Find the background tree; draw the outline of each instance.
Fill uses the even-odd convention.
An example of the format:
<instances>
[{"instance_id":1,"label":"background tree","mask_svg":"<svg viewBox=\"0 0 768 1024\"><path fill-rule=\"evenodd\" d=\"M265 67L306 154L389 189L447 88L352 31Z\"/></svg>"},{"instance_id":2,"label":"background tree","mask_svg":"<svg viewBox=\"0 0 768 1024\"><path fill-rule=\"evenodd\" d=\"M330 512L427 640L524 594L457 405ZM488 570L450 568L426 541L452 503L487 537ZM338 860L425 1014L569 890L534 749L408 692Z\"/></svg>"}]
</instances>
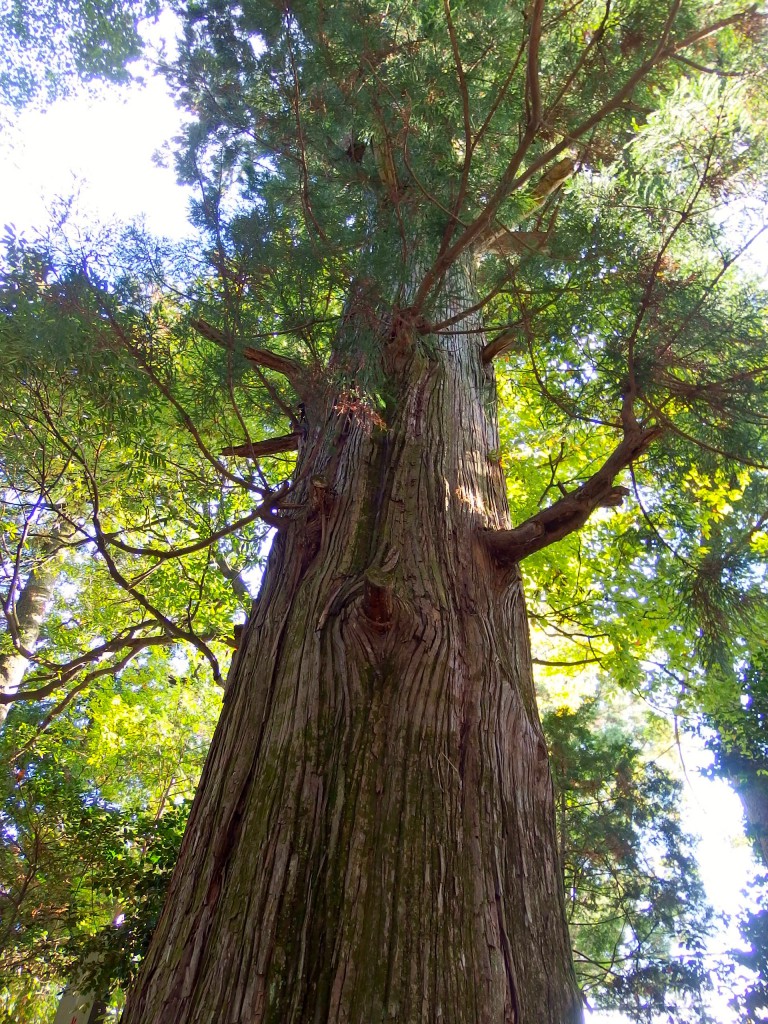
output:
<instances>
[{"instance_id":1,"label":"background tree","mask_svg":"<svg viewBox=\"0 0 768 1024\"><path fill-rule=\"evenodd\" d=\"M157 15L160 5L154 0L85 0L48 0L32 5L19 0L6 4L0 19L0 38L2 42L0 61L0 98L16 110L33 101L50 101L68 93L77 85L97 79L123 83L131 78L125 66L142 53L141 22Z\"/></svg>"},{"instance_id":2,"label":"background tree","mask_svg":"<svg viewBox=\"0 0 768 1024\"><path fill-rule=\"evenodd\" d=\"M201 467L195 427L190 435L176 426L177 409L118 350L112 363L97 341L74 375L69 366L73 337L80 328L76 302L89 301L89 287L75 277L41 285L40 276L53 267L50 247L20 255L11 236L4 302L3 344L8 372L2 383L2 521L5 631L4 636L2 713L16 701L38 701L56 696L43 726L92 680L120 671L142 652L157 646L182 647L207 659L213 678L222 683L220 659L226 663L235 644L233 629L251 602L242 569L257 571L267 528L249 496L270 487L263 475L227 473L215 457ZM198 390L203 386L192 349L187 350L182 387ZM65 298L72 309L63 321L49 303ZM102 238L101 261L111 258ZM158 363L171 352L155 352Z\"/></svg>"},{"instance_id":3,"label":"background tree","mask_svg":"<svg viewBox=\"0 0 768 1024\"><path fill-rule=\"evenodd\" d=\"M548 738L555 790L568 919L574 950L577 977L586 1000L599 1007L620 1010L632 1021L709 1019L702 991L709 983L705 949L711 922L690 841L682 829L679 813L680 786L660 764L647 760L642 751L649 740L648 727L632 730L612 717L600 700L587 700L575 712L562 707L544 714L543 724Z\"/></svg>"},{"instance_id":4,"label":"background tree","mask_svg":"<svg viewBox=\"0 0 768 1024\"><path fill-rule=\"evenodd\" d=\"M750 885L751 906L742 915L740 930L747 947L734 952L735 961L750 972L750 980L743 990L736 993L733 1002L749 1024L765 1021L768 1010L768 914L765 908L768 860L768 734L766 718L768 699L765 647L754 643L750 648L750 661L727 673L713 669L708 694L708 713L704 719L710 744L715 754L714 773L730 782L742 801L747 834L762 871Z\"/></svg>"},{"instance_id":5,"label":"background tree","mask_svg":"<svg viewBox=\"0 0 768 1024\"><path fill-rule=\"evenodd\" d=\"M12 746L26 718L34 729L37 709L23 703L13 709L2 745L4 770L0 822L3 838L0 866L0 1004L4 1019L34 1022L50 1021L63 982L82 973L86 965L99 966L94 982L99 992L124 987L145 948L164 898L168 874L175 861L184 824L220 704L217 689L199 668L180 675L168 675L174 664L164 650L152 650L135 660L116 681L107 675L76 696L29 752L19 755Z\"/></svg>"}]
</instances>

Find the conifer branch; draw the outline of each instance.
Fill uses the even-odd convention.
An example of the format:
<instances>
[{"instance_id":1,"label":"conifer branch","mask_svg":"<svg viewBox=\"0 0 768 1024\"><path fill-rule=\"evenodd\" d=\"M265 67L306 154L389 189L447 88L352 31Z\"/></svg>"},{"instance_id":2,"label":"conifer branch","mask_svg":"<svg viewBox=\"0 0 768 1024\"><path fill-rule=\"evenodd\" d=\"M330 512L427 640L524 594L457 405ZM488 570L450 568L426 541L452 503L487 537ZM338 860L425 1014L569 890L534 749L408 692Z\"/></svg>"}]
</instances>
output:
<instances>
[{"instance_id":1,"label":"conifer branch","mask_svg":"<svg viewBox=\"0 0 768 1024\"><path fill-rule=\"evenodd\" d=\"M459 185L450 220L446 228L441 247L448 245L458 223L459 216L466 196L474 147L471 122L469 91L460 53L458 40L451 13L449 0L443 0L443 4L459 86L462 108L462 116L464 132L464 154Z\"/></svg>"},{"instance_id":2,"label":"conifer branch","mask_svg":"<svg viewBox=\"0 0 768 1024\"><path fill-rule=\"evenodd\" d=\"M505 330L483 348L481 354L481 360L484 365L490 364L493 360L505 354L512 349L520 338L520 333L519 326Z\"/></svg>"},{"instance_id":3,"label":"conifer branch","mask_svg":"<svg viewBox=\"0 0 768 1024\"><path fill-rule=\"evenodd\" d=\"M503 567L509 566L580 529L595 509L601 507L616 507L622 504L628 488L614 485L615 477L647 451L650 445L662 432L659 427L626 430L622 441L598 470L581 486L511 530L497 531L487 530L482 533L482 539L496 562Z\"/></svg>"},{"instance_id":4,"label":"conifer branch","mask_svg":"<svg viewBox=\"0 0 768 1024\"><path fill-rule=\"evenodd\" d=\"M476 254L492 253L501 256L508 256L514 254L522 254L545 251L546 244L548 237L548 232L540 230L524 231L514 231L496 222L492 222L478 238L473 247Z\"/></svg>"},{"instance_id":5,"label":"conifer branch","mask_svg":"<svg viewBox=\"0 0 768 1024\"><path fill-rule=\"evenodd\" d=\"M538 131L541 121L541 95L539 77L539 52L542 34L542 23L544 4L543 0L536 0L531 17L531 25L528 49L528 60L526 68L526 103L528 123L528 127L534 134Z\"/></svg>"},{"instance_id":6,"label":"conifer branch","mask_svg":"<svg viewBox=\"0 0 768 1024\"><path fill-rule=\"evenodd\" d=\"M538 132L540 124L533 120L534 109L529 110L528 124L518 146L481 213L450 245L442 245L433 266L425 274L413 303L414 309L419 311L436 283L466 249L473 246L493 221L503 201L555 161L566 156L576 142L618 110L629 100L637 87L649 74L666 61L675 58L683 51L727 27L756 16L757 6L753 5L737 13L715 21L677 41L670 39L675 22L681 6L681 0L673 0L657 44L647 59L643 61L612 96L580 124L571 129L568 136L533 161L523 172L519 169ZM538 40L532 34L529 40L529 58L526 73L527 98L532 98L530 90L533 85L534 61L537 57Z\"/></svg>"},{"instance_id":7,"label":"conifer branch","mask_svg":"<svg viewBox=\"0 0 768 1024\"><path fill-rule=\"evenodd\" d=\"M297 382L301 376L303 368L300 363L288 357L261 348L247 347L241 351L244 357L257 366L273 370L286 377L298 392ZM234 349L232 342L222 331L202 319L191 320L191 326L205 338L230 351Z\"/></svg>"},{"instance_id":8,"label":"conifer branch","mask_svg":"<svg viewBox=\"0 0 768 1024\"><path fill-rule=\"evenodd\" d=\"M291 358L279 355L268 350L250 347L246 347L242 354L254 365L275 371L286 377L298 392L297 382L301 374L301 364Z\"/></svg>"}]
</instances>

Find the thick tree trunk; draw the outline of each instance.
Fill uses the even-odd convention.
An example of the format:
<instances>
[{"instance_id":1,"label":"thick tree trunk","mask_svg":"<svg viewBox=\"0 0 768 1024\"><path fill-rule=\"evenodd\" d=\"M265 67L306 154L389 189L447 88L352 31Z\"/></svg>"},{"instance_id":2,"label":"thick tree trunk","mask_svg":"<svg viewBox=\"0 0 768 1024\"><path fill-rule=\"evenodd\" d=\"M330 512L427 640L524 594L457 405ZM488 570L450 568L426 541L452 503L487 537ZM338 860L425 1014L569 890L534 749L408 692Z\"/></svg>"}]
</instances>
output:
<instances>
[{"instance_id":1,"label":"thick tree trunk","mask_svg":"<svg viewBox=\"0 0 768 1024\"><path fill-rule=\"evenodd\" d=\"M476 538L478 527L509 528L494 409L495 385L480 357L485 341L474 318L466 318L453 333L422 339L397 324L385 348L393 390L384 427L350 394L337 395L311 416L297 471L303 508L293 511L274 544L260 597L246 631L161 922L123 1019L126 1024L327 1024L389 1021L458 1024L564 1024L581 1020L562 899L551 781L534 695L525 608L518 570L497 570ZM446 297L447 310L467 308L466 294Z\"/></svg>"}]
</instances>

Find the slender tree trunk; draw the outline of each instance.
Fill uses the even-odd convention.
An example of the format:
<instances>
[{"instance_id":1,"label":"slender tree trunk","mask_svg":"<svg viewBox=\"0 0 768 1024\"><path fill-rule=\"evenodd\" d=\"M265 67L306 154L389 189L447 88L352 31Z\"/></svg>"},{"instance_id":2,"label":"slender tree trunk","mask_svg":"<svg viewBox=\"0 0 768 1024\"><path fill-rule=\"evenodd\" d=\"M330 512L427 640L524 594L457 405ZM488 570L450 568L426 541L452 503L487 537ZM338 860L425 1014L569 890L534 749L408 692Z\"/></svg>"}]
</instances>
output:
<instances>
[{"instance_id":1,"label":"slender tree trunk","mask_svg":"<svg viewBox=\"0 0 768 1024\"><path fill-rule=\"evenodd\" d=\"M475 538L478 527L510 527L503 476L498 461L494 381L479 357L485 340L471 316L449 333L421 339L401 321L383 343L391 390L383 426L351 394L338 391L310 413L308 434L299 456L300 508L276 538L260 597L245 634L162 918L123 1019L125 1024L332 1024L388 1021L457 1024L568 1024L582 1020L565 921L550 774L534 696L525 606L517 567L500 572ZM459 278L445 300L446 312L467 308L466 281Z\"/></svg>"},{"instance_id":2,"label":"slender tree trunk","mask_svg":"<svg viewBox=\"0 0 768 1024\"><path fill-rule=\"evenodd\" d=\"M40 562L30 573L15 603L15 620L18 637L18 647L11 653L0 655L0 692L7 695L15 694L19 689L30 663L24 651L31 651L39 639L48 605L52 597L58 569L55 560L51 556L58 546L57 540L56 546L45 552L47 560ZM11 704L0 703L0 725L5 721Z\"/></svg>"}]
</instances>

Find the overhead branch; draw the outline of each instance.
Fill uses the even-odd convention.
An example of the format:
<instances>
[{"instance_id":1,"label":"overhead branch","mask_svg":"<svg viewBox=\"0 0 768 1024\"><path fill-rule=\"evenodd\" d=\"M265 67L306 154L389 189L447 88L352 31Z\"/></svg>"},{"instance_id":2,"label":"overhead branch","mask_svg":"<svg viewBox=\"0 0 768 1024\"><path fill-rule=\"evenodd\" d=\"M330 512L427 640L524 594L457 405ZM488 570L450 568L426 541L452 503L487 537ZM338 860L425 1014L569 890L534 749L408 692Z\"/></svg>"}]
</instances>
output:
<instances>
[{"instance_id":1,"label":"overhead branch","mask_svg":"<svg viewBox=\"0 0 768 1024\"><path fill-rule=\"evenodd\" d=\"M503 567L509 566L580 529L595 509L601 507L615 507L622 504L628 488L614 485L615 477L647 451L650 445L663 432L657 427L643 429L639 427L626 432L622 441L598 470L580 487L511 530L482 532L482 539L496 562Z\"/></svg>"},{"instance_id":2,"label":"overhead branch","mask_svg":"<svg viewBox=\"0 0 768 1024\"><path fill-rule=\"evenodd\" d=\"M150 546L131 545L124 541L114 532L104 533L104 538L110 545L131 554L162 559L180 558L204 549L213 547L217 542L225 537L241 530L245 527L258 520L264 518L264 508L260 506L246 516L229 523L224 527L190 544L184 546L159 548ZM90 536L86 535L91 542Z\"/></svg>"},{"instance_id":3,"label":"overhead branch","mask_svg":"<svg viewBox=\"0 0 768 1024\"><path fill-rule=\"evenodd\" d=\"M81 692L97 679L106 675L115 675L123 670L140 652L143 648L133 647L118 662L103 666L89 673L67 692L61 700L52 708L48 711L35 731L24 744L13 753L11 761L15 761L34 746L39 738L74 699ZM36 699L32 693L18 696L30 700Z\"/></svg>"},{"instance_id":4,"label":"overhead branch","mask_svg":"<svg viewBox=\"0 0 768 1024\"><path fill-rule=\"evenodd\" d=\"M167 401L173 406L185 428L193 438L203 456L219 475L239 486L249 490L260 490L248 482L230 473L227 468L209 449L193 420L166 382L159 376L151 362L147 360L138 347L134 345L129 335L116 318L110 307L101 296L101 307L108 319L120 344L131 354L137 364ZM50 416L46 413L46 419L50 428L53 429L53 424ZM88 472L86 466L73 450L72 453Z\"/></svg>"},{"instance_id":5,"label":"overhead branch","mask_svg":"<svg viewBox=\"0 0 768 1024\"><path fill-rule=\"evenodd\" d=\"M472 156L486 127L486 123L475 138L471 140L471 127L467 118L465 122L466 137L464 161L461 181L451 218L443 234L435 262L425 275L414 299L413 308L420 311L432 288L459 253L474 243L478 235L491 224L497 212L499 203L492 207L488 205L483 213L454 240L455 229L459 222L459 215L469 177ZM513 180L527 152L537 135L541 119L541 98L539 78L539 58L544 0L535 0L532 18L527 41L526 92L527 124L516 151L503 177ZM460 87L465 89L466 85L462 71L459 76ZM450 16L450 8L446 2L446 14ZM454 49L454 58L458 61L458 51Z\"/></svg>"},{"instance_id":6,"label":"overhead branch","mask_svg":"<svg viewBox=\"0 0 768 1024\"><path fill-rule=\"evenodd\" d=\"M242 350L242 355L250 362L259 367L270 369L286 377L298 393L301 393L298 386L303 374L303 366L297 361L269 350L252 347L247 347ZM205 338L230 351L234 351L234 346L232 342L223 332L206 321L200 318L191 321L191 326Z\"/></svg>"},{"instance_id":7,"label":"overhead branch","mask_svg":"<svg viewBox=\"0 0 768 1024\"><path fill-rule=\"evenodd\" d=\"M147 636L132 638L119 638L107 643L61 667L59 673L55 678L35 687L17 691L0 693L0 706L21 702L31 702L43 700L72 680L87 664L96 661L106 653L119 652L123 654L119 661L106 664L88 673L82 685L78 683L78 691L87 683L100 676L117 673L134 657L142 651L152 646L167 646L177 642L177 638L168 634L157 636Z\"/></svg>"},{"instance_id":8,"label":"overhead branch","mask_svg":"<svg viewBox=\"0 0 768 1024\"><path fill-rule=\"evenodd\" d=\"M528 127L535 134L541 124L541 96L539 76L539 52L542 34L542 22L544 6L544 0L536 0L532 10L528 50L528 60L526 68L526 92L525 96L528 122Z\"/></svg>"},{"instance_id":9,"label":"overhead branch","mask_svg":"<svg viewBox=\"0 0 768 1024\"><path fill-rule=\"evenodd\" d=\"M289 434L278 437L265 439L260 441L249 441L222 449L221 454L227 456L236 456L256 460L262 457L296 451L302 435L298 430Z\"/></svg>"},{"instance_id":10,"label":"overhead branch","mask_svg":"<svg viewBox=\"0 0 768 1024\"><path fill-rule=\"evenodd\" d=\"M302 372L302 365L290 358L279 355L268 350L250 347L245 347L242 354L251 362L260 367L270 369L281 374L287 378L292 385L296 386Z\"/></svg>"}]
</instances>

